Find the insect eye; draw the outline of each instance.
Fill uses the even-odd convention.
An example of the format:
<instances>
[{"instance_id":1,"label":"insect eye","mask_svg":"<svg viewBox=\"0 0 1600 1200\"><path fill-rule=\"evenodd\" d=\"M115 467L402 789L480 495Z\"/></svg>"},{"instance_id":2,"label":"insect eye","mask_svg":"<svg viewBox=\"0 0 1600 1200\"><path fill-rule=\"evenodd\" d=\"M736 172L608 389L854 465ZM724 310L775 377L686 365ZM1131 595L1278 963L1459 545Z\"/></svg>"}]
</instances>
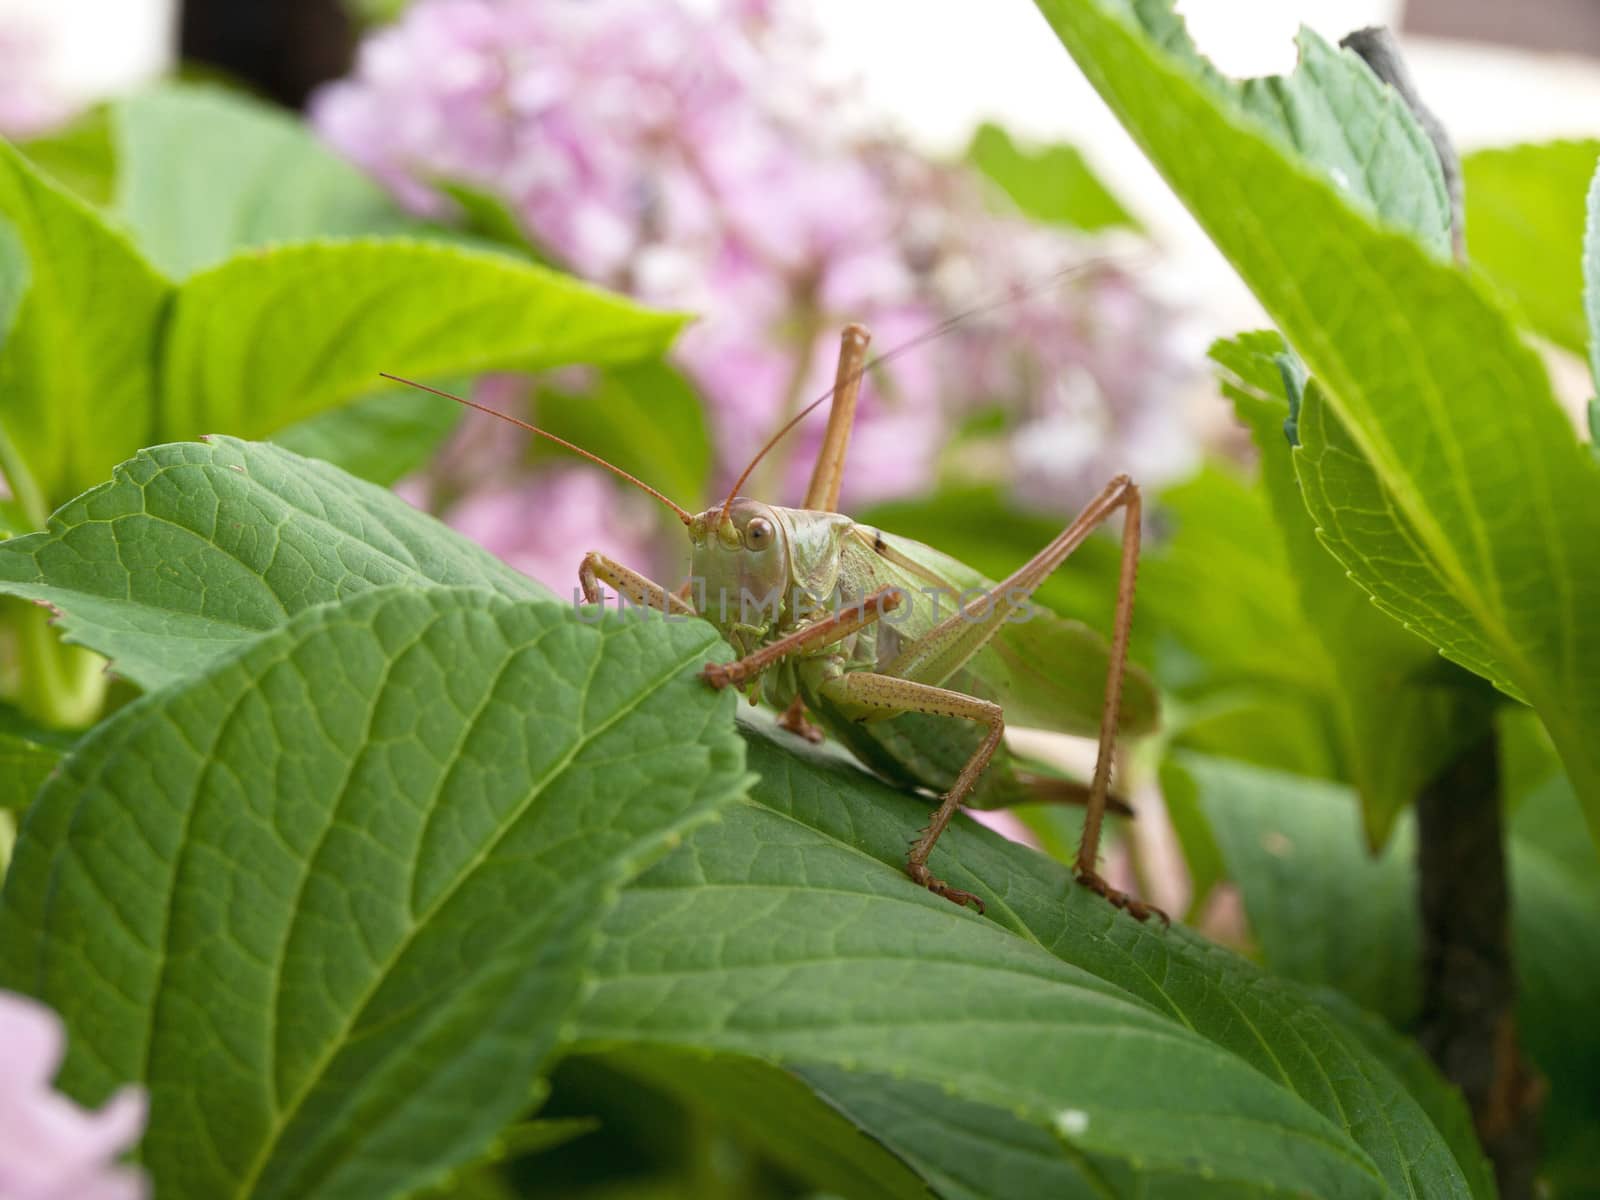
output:
<instances>
[{"instance_id":1,"label":"insect eye","mask_svg":"<svg viewBox=\"0 0 1600 1200\"><path fill-rule=\"evenodd\" d=\"M772 543L773 535L773 529L771 523L764 518L755 517L748 522L745 532L745 543L748 549L754 551L764 550Z\"/></svg>"}]
</instances>

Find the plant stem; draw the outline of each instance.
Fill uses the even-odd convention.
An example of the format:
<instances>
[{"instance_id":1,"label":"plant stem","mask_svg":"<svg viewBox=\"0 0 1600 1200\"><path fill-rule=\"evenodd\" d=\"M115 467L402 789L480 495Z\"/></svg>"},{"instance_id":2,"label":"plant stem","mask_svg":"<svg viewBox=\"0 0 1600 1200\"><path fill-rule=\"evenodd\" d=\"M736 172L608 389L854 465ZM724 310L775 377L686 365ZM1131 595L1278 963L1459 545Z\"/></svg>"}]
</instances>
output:
<instances>
[{"instance_id":1,"label":"plant stem","mask_svg":"<svg viewBox=\"0 0 1600 1200\"><path fill-rule=\"evenodd\" d=\"M28 717L48 726L60 728L82 728L94 722L103 707L108 681L104 671L104 658L83 648L64 644L49 624L50 614L46 608L32 603L12 602L5 605L4 616L15 647L17 663L16 692L12 699Z\"/></svg>"},{"instance_id":2,"label":"plant stem","mask_svg":"<svg viewBox=\"0 0 1600 1200\"><path fill-rule=\"evenodd\" d=\"M1510 896L1507 878L1498 748L1495 732L1490 727L1424 788L1417 800L1419 882L1422 928L1422 1008L1417 1037L1445 1077L1461 1089L1474 1119L1479 1139L1493 1166L1502 1200L1532 1198L1538 1154L1538 1121L1543 1085L1519 1050L1514 1011L1515 983L1509 927Z\"/></svg>"},{"instance_id":3,"label":"plant stem","mask_svg":"<svg viewBox=\"0 0 1600 1200\"><path fill-rule=\"evenodd\" d=\"M17 822L11 811L0 810L0 879L4 878L14 850L17 834Z\"/></svg>"}]
</instances>

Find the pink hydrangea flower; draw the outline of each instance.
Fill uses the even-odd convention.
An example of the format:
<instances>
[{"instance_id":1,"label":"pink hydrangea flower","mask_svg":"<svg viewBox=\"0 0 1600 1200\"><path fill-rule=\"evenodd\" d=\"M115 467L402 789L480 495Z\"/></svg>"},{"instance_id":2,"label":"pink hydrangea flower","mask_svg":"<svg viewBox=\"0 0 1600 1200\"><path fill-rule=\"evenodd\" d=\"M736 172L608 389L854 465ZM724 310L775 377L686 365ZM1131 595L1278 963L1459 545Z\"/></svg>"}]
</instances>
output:
<instances>
[{"instance_id":1,"label":"pink hydrangea flower","mask_svg":"<svg viewBox=\"0 0 1600 1200\"><path fill-rule=\"evenodd\" d=\"M1178 406L1172 317L1126 274L1107 264L1043 288L1054 270L1095 257L1099 243L997 212L974 176L867 133L848 88L822 85L802 9L768 0L722 0L709 6L646 0L420 0L363 46L354 74L315 97L312 116L325 137L419 212L440 216L451 208L435 182L461 179L505 199L543 249L577 274L655 304L698 313L674 353L707 402L716 457L715 487L727 487L777 427L832 384L839 327L852 320L869 326L882 353L973 306L1020 293L1019 299L877 370L863 390L842 503L848 506L913 493L932 482L954 421L983 409L1005 410L1012 432L984 446L984 460L1011 481L1020 500L1045 509L1074 508L1120 470L1153 484L1187 467L1187 429ZM465 509L485 538L530 557L526 529L490 530L489 515L513 521L518 487L499 473L501 439L456 441L453 459L482 455L479 472L447 471L495 497ZM798 503L826 420L821 413L774 450L745 490L778 503Z\"/></svg>"},{"instance_id":2,"label":"pink hydrangea flower","mask_svg":"<svg viewBox=\"0 0 1600 1200\"><path fill-rule=\"evenodd\" d=\"M17 994L0 991L0 1148L0 1196L7 1200L141 1200L149 1194L145 1177L137 1169L116 1164L115 1158L137 1142L146 1120L146 1100L140 1088L124 1087L97 1111L84 1110L50 1086L65 1052L65 1032L60 1018L44 1005Z\"/></svg>"},{"instance_id":3,"label":"pink hydrangea flower","mask_svg":"<svg viewBox=\"0 0 1600 1200\"><path fill-rule=\"evenodd\" d=\"M517 569L545 584L565 599L577 586L580 560L587 551L598 550L633 569L658 577L657 571L686 575L687 541L681 541L683 563L656 552L655 521L645 498L642 505L620 493L604 475L583 466L559 466L518 484L472 492L445 513L447 523Z\"/></svg>"}]
</instances>

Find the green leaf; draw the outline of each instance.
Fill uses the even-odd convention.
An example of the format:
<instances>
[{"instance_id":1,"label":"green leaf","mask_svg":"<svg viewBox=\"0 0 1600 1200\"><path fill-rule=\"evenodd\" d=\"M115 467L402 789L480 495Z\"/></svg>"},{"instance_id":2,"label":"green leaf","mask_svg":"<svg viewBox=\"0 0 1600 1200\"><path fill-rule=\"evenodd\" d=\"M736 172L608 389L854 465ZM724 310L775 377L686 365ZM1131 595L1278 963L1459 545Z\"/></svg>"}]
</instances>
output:
<instances>
[{"instance_id":1,"label":"green leaf","mask_svg":"<svg viewBox=\"0 0 1600 1200\"><path fill-rule=\"evenodd\" d=\"M100 216L7 148L0 149L0 213L17 235L6 259L31 262L31 280L0 366L0 424L8 482L35 529L54 506L106 477L113 465L142 446L223 431L259 437L373 392L381 369L420 377L589 362L614 365L656 355L667 346L683 318L647 310L550 271L502 255L438 242L351 239L244 250L172 288ZM214 262L237 246L390 227L392 211L374 187L314 143L295 123L213 89L175 86L121 104L115 126L125 158L118 203L139 232L176 271ZM388 422L391 441L355 463L381 473L412 457L444 419ZM13 295L16 271L8 269L0 300Z\"/></svg>"},{"instance_id":2,"label":"green leaf","mask_svg":"<svg viewBox=\"0 0 1600 1200\"><path fill-rule=\"evenodd\" d=\"M427 1190L414 1194L424 1200L518 1200L518 1194L505 1179L502 1165L507 1160L556 1148L596 1130L600 1123L593 1118L570 1118L519 1122L501 1131L478 1160L455 1170L444 1180Z\"/></svg>"},{"instance_id":3,"label":"green leaf","mask_svg":"<svg viewBox=\"0 0 1600 1200\"><path fill-rule=\"evenodd\" d=\"M1584 198L1600 154L1600 140L1552 142L1478 151L1463 157L1465 227L1470 258L1513 303L1529 326L1558 345L1582 355L1589 341L1583 314L1581 251L1585 223Z\"/></svg>"},{"instance_id":4,"label":"green leaf","mask_svg":"<svg viewBox=\"0 0 1600 1200\"><path fill-rule=\"evenodd\" d=\"M1377 859L1365 854L1361 812L1346 785L1288 775L1221 759L1179 754L1173 765L1191 780L1230 879L1238 881L1263 962L1276 973L1304 983L1335 987L1360 1005L1402 1024L1415 1017L1418 998L1418 940L1414 896L1412 823L1408 817Z\"/></svg>"},{"instance_id":5,"label":"green leaf","mask_svg":"<svg viewBox=\"0 0 1600 1200\"><path fill-rule=\"evenodd\" d=\"M38 491L28 467L11 444L4 423L0 422L0 493L0 539L8 538L36 527L38 516L49 509L46 500ZM11 223L0 216L0 357L3 352L30 283L31 266L20 237Z\"/></svg>"},{"instance_id":6,"label":"green leaf","mask_svg":"<svg viewBox=\"0 0 1600 1200\"><path fill-rule=\"evenodd\" d=\"M418 379L501 368L529 369L578 362L612 364L656 355L665 349L683 322L679 315L652 311L554 272L504 256L439 243L388 239L297 244L266 253L246 253L190 278L179 291L163 358L165 391L158 432L163 441L222 431L249 437L262 436L372 390L380 370Z\"/></svg>"},{"instance_id":7,"label":"green leaf","mask_svg":"<svg viewBox=\"0 0 1600 1200\"><path fill-rule=\"evenodd\" d=\"M386 486L421 468L460 422L463 409L415 388L373 394L321 413L275 432L270 441L302 456L321 459L363 479ZM442 389L464 393L471 385L466 381L440 382Z\"/></svg>"},{"instance_id":8,"label":"green leaf","mask_svg":"<svg viewBox=\"0 0 1600 1200\"><path fill-rule=\"evenodd\" d=\"M320 1197L406 1194L483 1155L495 1134L523 1112L581 986L593 929L624 880L744 788L743 753L729 721L735 698L706 689L694 670L718 643L708 626L617 619L590 627L563 610L467 589L420 592L404 584L308 611L187 686L142 697L91 734L31 809L0 906L0 984L38 996L62 1012L72 1035L61 1086L91 1103L127 1079L149 1086L152 1115L140 1152L163 1197Z\"/></svg>"},{"instance_id":9,"label":"green leaf","mask_svg":"<svg viewBox=\"0 0 1600 1200\"><path fill-rule=\"evenodd\" d=\"M1452 209L1436 150L1400 95L1382 83L1353 50L1333 48L1309 28L1302 28L1296 39L1298 61L1291 75L1246 80L1237 85L1239 105L1320 170L1337 191L1388 225L1408 231L1439 257L1450 253Z\"/></svg>"},{"instance_id":10,"label":"green leaf","mask_svg":"<svg viewBox=\"0 0 1600 1200\"><path fill-rule=\"evenodd\" d=\"M977 129L966 151L966 160L1002 189L1021 213L1035 220L1089 232L1118 228L1138 230L1142 227L1094 173L1078 148L1067 144L1054 144L1038 148L1020 147L1003 128L987 122Z\"/></svg>"},{"instance_id":11,"label":"green leaf","mask_svg":"<svg viewBox=\"0 0 1600 1200\"><path fill-rule=\"evenodd\" d=\"M466 231L491 243L508 248L536 262L546 261L531 239L521 219L507 202L495 194L464 183L447 181L437 185L460 209Z\"/></svg>"},{"instance_id":12,"label":"green leaf","mask_svg":"<svg viewBox=\"0 0 1600 1200\"><path fill-rule=\"evenodd\" d=\"M668 497L694 512L706 497L713 457L704 408L698 395L682 374L662 362L648 361L605 370L592 390L575 395L544 389L538 396L538 421L542 427L607 460L663 491Z\"/></svg>"},{"instance_id":13,"label":"green leaf","mask_svg":"<svg viewBox=\"0 0 1600 1200\"><path fill-rule=\"evenodd\" d=\"M1582 344L1587 347L1592 379L1600 393L1600 165L1597 165L1587 193L1581 261L1585 325ZM1589 409L1591 448L1600 441L1595 432L1600 428L1600 409L1592 399Z\"/></svg>"},{"instance_id":14,"label":"green leaf","mask_svg":"<svg viewBox=\"0 0 1600 1200\"><path fill-rule=\"evenodd\" d=\"M1348 540L1329 547L1385 608L1458 661L1532 703L1552 733L1588 813L1591 831L1600 836L1600 743L1591 734L1600 719L1600 625L1584 617L1600 607L1600 473L1579 444L1536 356L1479 286L1407 235L1379 228L1321 168L1305 164L1244 113L1230 111L1213 84L1164 51L1101 0L1039 0L1039 6L1073 56L1244 278L1320 384L1306 403L1325 395L1382 491L1376 496L1329 495L1347 514ZM1398 529L1412 537L1415 570L1400 574L1385 560ZM1441 618L1438 598L1455 611Z\"/></svg>"},{"instance_id":15,"label":"green leaf","mask_svg":"<svg viewBox=\"0 0 1600 1200\"><path fill-rule=\"evenodd\" d=\"M1183 645L1191 658L1179 669L1158 666L1163 683L1188 696L1244 685L1289 696L1320 693L1325 689L1326 669L1320 642L1307 626L1270 509L1259 491L1219 467L1210 467L1162 495L1162 507L1172 528L1168 539L1142 562L1136 616ZM1195 587L1197 578L1209 581L1207 587Z\"/></svg>"},{"instance_id":16,"label":"green leaf","mask_svg":"<svg viewBox=\"0 0 1600 1200\"><path fill-rule=\"evenodd\" d=\"M113 144L109 108L100 105L64 128L19 144L17 148L43 172L91 204L102 208L109 207L113 200L117 171L116 153Z\"/></svg>"},{"instance_id":17,"label":"green leaf","mask_svg":"<svg viewBox=\"0 0 1600 1200\"><path fill-rule=\"evenodd\" d=\"M26 250L14 226L4 218L0 218L0 350L3 350L29 286L31 269Z\"/></svg>"},{"instance_id":18,"label":"green leaf","mask_svg":"<svg viewBox=\"0 0 1600 1200\"><path fill-rule=\"evenodd\" d=\"M1235 81L1216 71L1194 46L1172 0L1130 0L1134 18L1150 38L1225 107L1248 113L1255 123L1318 167L1346 196L1390 225L1409 230L1440 256L1450 251L1451 205L1436 151L1407 105L1351 50L1333 48L1310 28L1302 27L1296 39L1298 61L1292 74ZM1163 165L1159 150L1146 147L1159 168ZM1102 5L1099 16L1110 15Z\"/></svg>"},{"instance_id":19,"label":"green leaf","mask_svg":"<svg viewBox=\"0 0 1600 1200\"><path fill-rule=\"evenodd\" d=\"M193 675L304 610L386 585L479 587L514 599L553 602L544 589L387 491L276 447L220 437L204 444L180 443L144 451L115 471L111 482L91 490L52 516L48 530L0 544L0 590L54 606L66 638L109 656L118 672L151 690Z\"/></svg>"},{"instance_id":20,"label":"green leaf","mask_svg":"<svg viewBox=\"0 0 1600 1200\"><path fill-rule=\"evenodd\" d=\"M1415 831L1410 815L1402 816L1386 851L1374 860L1359 833L1355 797L1345 788L1200 756L1181 756L1174 765L1193 781L1229 872L1238 885L1266 966L1285 977L1337 989L1402 1026L1416 1017L1419 939L1414 894ZM1593 1100L1600 1077L1600 1040L1591 1017L1600 1001L1600 872L1565 779L1550 778L1515 807L1508 838L1513 943L1517 948L1519 1038L1552 1085L1551 1114L1570 1123L1572 1109L1595 1116Z\"/></svg>"},{"instance_id":21,"label":"green leaf","mask_svg":"<svg viewBox=\"0 0 1600 1200\"><path fill-rule=\"evenodd\" d=\"M1073 883L1064 867L958 820L941 841L933 863L941 876L986 896L990 920L957 909L906 880L902 866L906 838L926 821L927 799L899 794L809 752L789 753L756 736L748 753L761 778L749 805L736 806L631 886L606 922L592 991L579 1014L580 1046L636 1043L757 1056L814 1077L818 1069L862 1077L856 1096L882 1096L905 1111L891 1122L845 1104L845 1112L926 1177L951 1165L953 1129L970 1130L967 1153L988 1155L999 1178L1067 1177L1100 1194L1122 1194L1138 1181L1172 1196L1255 1195L1277 1188L1324 1196L1467 1196L1467 1183L1425 1113L1378 1061L1302 993L1180 929L1138 923Z\"/></svg>"},{"instance_id":22,"label":"green leaf","mask_svg":"<svg viewBox=\"0 0 1600 1200\"><path fill-rule=\"evenodd\" d=\"M604 1055L603 1064L674 1096L691 1110L757 1146L796 1175L822 1191L859 1200L927 1200L928 1192L914 1173L861 1128L840 1113L830 1097L818 1098L815 1081L746 1057L686 1052L662 1046L643 1045L620 1048Z\"/></svg>"},{"instance_id":23,"label":"green leaf","mask_svg":"<svg viewBox=\"0 0 1600 1200\"><path fill-rule=\"evenodd\" d=\"M1498 1194L1491 1166L1482 1149L1471 1114L1459 1090L1442 1077L1416 1040L1398 1032L1380 1018L1359 1008L1344 995L1326 988L1316 992L1319 1003L1392 1072L1428 1115L1445 1140L1467 1178L1473 1195L1484 1200L1493 1200Z\"/></svg>"},{"instance_id":24,"label":"green leaf","mask_svg":"<svg viewBox=\"0 0 1600 1200\"><path fill-rule=\"evenodd\" d=\"M11 706L0 703L0 809L22 810L29 804L41 785L56 767L72 744L73 736L36 725ZM4 855L0 855L0 875L3 875Z\"/></svg>"},{"instance_id":25,"label":"green leaf","mask_svg":"<svg viewBox=\"0 0 1600 1200\"><path fill-rule=\"evenodd\" d=\"M291 114L214 85L169 83L117 103L113 109L113 128L119 165L115 211L129 226L143 251L171 277L180 278L219 263L241 248L310 239L403 231L416 226L375 183L330 150Z\"/></svg>"},{"instance_id":26,"label":"green leaf","mask_svg":"<svg viewBox=\"0 0 1600 1200\"><path fill-rule=\"evenodd\" d=\"M1445 656L1492 680L1504 691L1521 698L1496 661L1487 655L1479 635L1479 627L1466 598L1450 590L1422 535L1397 504L1361 448L1328 403L1325 391L1311 380L1300 408L1295 464L1305 501L1324 545L1372 595L1378 606L1439 646Z\"/></svg>"},{"instance_id":27,"label":"green leaf","mask_svg":"<svg viewBox=\"0 0 1600 1200\"><path fill-rule=\"evenodd\" d=\"M150 441L156 364L152 348L165 316L171 289L124 239L84 202L43 176L12 146L0 142L0 209L31 266L28 288L0 360L0 433L10 449L5 466L15 495L39 497L43 510L31 516L37 522L55 505L101 480L130 450Z\"/></svg>"},{"instance_id":28,"label":"green leaf","mask_svg":"<svg viewBox=\"0 0 1600 1200\"><path fill-rule=\"evenodd\" d=\"M1396 818L1422 788L1487 722L1491 705L1463 672L1453 679L1440 669L1435 648L1379 611L1320 542L1302 493L1284 428L1292 407L1283 390L1288 351L1280 336L1272 332L1247 335L1212 346L1211 355L1229 374L1223 384L1240 420L1249 427L1258 450L1263 483L1287 556L1301 611L1325 652L1318 672L1330 681L1325 693L1344 776L1358 789L1367 837L1373 846L1382 846Z\"/></svg>"}]
</instances>

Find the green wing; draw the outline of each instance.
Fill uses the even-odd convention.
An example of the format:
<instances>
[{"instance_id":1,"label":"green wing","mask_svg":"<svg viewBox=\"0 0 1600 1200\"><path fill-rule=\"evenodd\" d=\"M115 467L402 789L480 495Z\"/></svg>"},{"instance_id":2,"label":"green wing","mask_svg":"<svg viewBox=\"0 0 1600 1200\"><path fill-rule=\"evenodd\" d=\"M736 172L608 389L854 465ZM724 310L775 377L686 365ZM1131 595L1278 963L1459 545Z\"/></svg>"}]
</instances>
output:
<instances>
[{"instance_id":1,"label":"green wing","mask_svg":"<svg viewBox=\"0 0 1600 1200\"><path fill-rule=\"evenodd\" d=\"M995 637L954 675L946 685L981 694L1002 704L1009 724L1081 735L1098 733L1109 664L1109 640L1082 623L1064 618L1036 603L1033 615L1026 621L1002 624ZM920 542L879 531L865 531L882 545L914 564L918 572L957 592L995 586L993 582L968 566ZM1144 672L1130 664L1124 682L1120 729L1125 735L1145 734L1157 728L1159 704L1155 686ZM893 573L905 576L908 590L923 586L900 565L884 560Z\"/></svg>"}]
</instances>

